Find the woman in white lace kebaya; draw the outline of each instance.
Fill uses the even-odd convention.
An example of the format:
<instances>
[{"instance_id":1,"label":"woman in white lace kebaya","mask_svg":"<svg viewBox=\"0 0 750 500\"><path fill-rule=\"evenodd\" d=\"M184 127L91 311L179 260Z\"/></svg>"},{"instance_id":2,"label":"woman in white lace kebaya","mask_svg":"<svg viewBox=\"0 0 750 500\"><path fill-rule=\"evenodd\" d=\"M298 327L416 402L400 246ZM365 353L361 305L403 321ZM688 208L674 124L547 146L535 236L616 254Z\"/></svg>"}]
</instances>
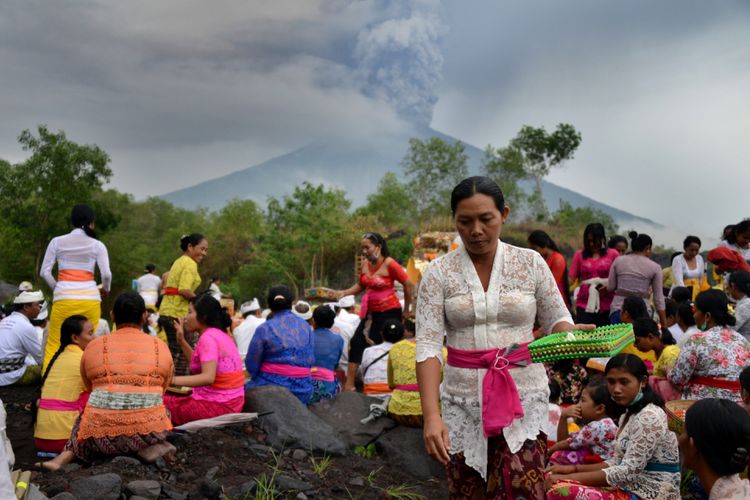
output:
<instances>
[{"instance_id":1,"label":"woman in white lace kebaya","mask_svg":"<svg viewBox=\"0 0 750 500\"><path fill-rule=\"evenodd\" d=\"M724 399L707 398L699 401L689 408L686 414L684 430L678 439L683 458L684 465L694 471L698 477L703 490L709 494L709 500L737 500L750 498L750 482L738 475L747 469L750 446L750 415L741 407L734 402Z\"/></svg>"},{"instance_id":2,"label":"woman in white lace kebaya","mask_svg":"<svg viewBox=\"0 0 750 500\"><path fill-rule=\"evenodd\" d=\"M576 499L593 500L679 500L680 468L676 435L668 429L666 414L660 406L661 402L648 384L648 373L644 362L633 354L619 354L609 361L605 369L605 377L612 401L626 410L620 419L613 457L601 463L581 465L555 465L550 468L548 500Z\"/></svg>"},{"instance_id":3,"label":"woman in white lace kebaya","mask_svg":"<svg viewBox=\"0 0 750 500\"><path fill-rule=\"evenodd\" d=\"M543 498L546 437L542 432L547 419L549 388L543 364L531 364L526 344L533 340L532 330L536 318L546 332L569 331L574 326L553 276L545 262L538 253L506 244L499 240L503 223L509 214L501 191L495 182L485 177L471 177L463 181L452 191L451 206L456 226L463 243L458 249L432 262L424 273L419 290L416 315L417 371L424 418L425 445L429 454L447 466L449 490L452 498ZM444 373L441 418L438 390L443 359L443 339L447 335L448 358Z\"/></svg>"}]
</instances>

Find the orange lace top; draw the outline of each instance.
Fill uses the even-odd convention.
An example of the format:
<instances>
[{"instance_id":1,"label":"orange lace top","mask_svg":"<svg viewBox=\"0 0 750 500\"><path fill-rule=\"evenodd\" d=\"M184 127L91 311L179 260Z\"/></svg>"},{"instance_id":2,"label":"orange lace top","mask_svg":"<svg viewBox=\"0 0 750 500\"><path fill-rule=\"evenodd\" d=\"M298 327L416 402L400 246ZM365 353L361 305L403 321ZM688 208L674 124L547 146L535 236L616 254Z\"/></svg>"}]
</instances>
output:
<instances>
[{"instance_id":1,"label":"orange lace top","mask_svg":"<svg viewBox=\"0 0 750 500\"><path fill-rule=\"evenodd\" d=\"M112 437L122 435L146 434L171 430L172 426L163 403L162 397L170 383L173 371L173 362L169 349L165 343L157 338L149 336L134 328L122 328L92 341L85 349L81 364L81 372L85 388L91 391L91 396L82 415L77 439Z\"/></svg>"}]
</instances>

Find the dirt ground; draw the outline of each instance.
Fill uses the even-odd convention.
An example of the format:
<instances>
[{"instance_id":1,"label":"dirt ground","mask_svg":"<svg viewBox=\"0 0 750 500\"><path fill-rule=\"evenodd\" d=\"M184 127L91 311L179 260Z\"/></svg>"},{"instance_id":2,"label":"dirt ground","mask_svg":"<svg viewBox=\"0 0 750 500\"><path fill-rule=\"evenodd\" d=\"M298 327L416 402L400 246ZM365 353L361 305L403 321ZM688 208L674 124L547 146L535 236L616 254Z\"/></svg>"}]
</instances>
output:
<instances>
[{"instance_id":1,"label":"dirt ground","mask_svg":"<svg viewBox=\"0 0 750 500\"><path fill-rule=\"evenodd\" d=\"M264 479L278 481L275 487L277 494L286 480L303 481L312 487L303 490L306 496L315 498L370 499L378 498L425 499L447 498L445 479L417 481L379 456L365 458L353 453L344 457L313 457L300 451L286 450L278 453L263 445L266 437L261 430L252 424L237 424L219 429L212 429L189 435L174 435L173 443L178 447L176 462L170 463L160 461L152 465L141 464L134 461L104 462L58 473L35 473L32 480L50 497L68 489L70 482L79 477L112 472L121 476L124 484L136 479L154 479L163 483L162 498L203 498L205 494L205 474L213 471L214 486L231 498L252 498L252 496L232 494L238 486L254 479L263 487ZM37 460L34 446L29 405L34 390L15 388L0 388L0 396L8 412L7 431L16 453L16 467L29 470ZM279 494L278 498L296 498L302 487Z\"/></svg>"}]
</instances>

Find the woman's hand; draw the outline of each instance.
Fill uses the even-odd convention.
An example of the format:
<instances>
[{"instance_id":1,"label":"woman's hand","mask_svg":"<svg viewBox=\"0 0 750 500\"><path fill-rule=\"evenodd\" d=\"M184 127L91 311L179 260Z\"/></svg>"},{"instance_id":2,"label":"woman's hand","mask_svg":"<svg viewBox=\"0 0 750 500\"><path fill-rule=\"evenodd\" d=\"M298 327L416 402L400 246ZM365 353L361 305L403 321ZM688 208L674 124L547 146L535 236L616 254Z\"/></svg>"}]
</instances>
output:
<instances>
[{"instance_id":1,"label":"woman's hand","mask_svg":"<svg viewBox=\"0 0 750 500\"><path fill-rule=\"evenodd\" d=\"M439 415L434 417L425 419L423 429L423 434L426 450L429 455L445 466L450 460L449 454L450 446L447 427Z\"/></svg>"},{"instance_id":2,"label":"woman's hand","mask_svg":"<svg viewBox=\"0 0 750 500\"><path fill-rule=\"evenodd\" d=\"M175 333L176 337L178 343L185 341L184 333L183 318L178 318L173 321L173 325L175 329Z\"/></svg>"},{"instance_id":3,"label":"woman's hand","mask_svg":"<svg viewBox=\"0 0 750 500\"><path fill-rule=\"evenodd\" d=\"M546 472L551 473L552 476L562 476L575 473L576 471L576 465L553 465L544 470Z\"/></svg>"},{"instance_id":4,"label":"woman's hand","mask_svg":"<svg viewBox=\"0 0 750 500\"><path fill-rule=\"evenodd\" d=\"M581 410L580 405L576 404L577 405L572 405L561 410L561 418L571 418L578 419L582 418Z\"/></svg>"}]
</instances>

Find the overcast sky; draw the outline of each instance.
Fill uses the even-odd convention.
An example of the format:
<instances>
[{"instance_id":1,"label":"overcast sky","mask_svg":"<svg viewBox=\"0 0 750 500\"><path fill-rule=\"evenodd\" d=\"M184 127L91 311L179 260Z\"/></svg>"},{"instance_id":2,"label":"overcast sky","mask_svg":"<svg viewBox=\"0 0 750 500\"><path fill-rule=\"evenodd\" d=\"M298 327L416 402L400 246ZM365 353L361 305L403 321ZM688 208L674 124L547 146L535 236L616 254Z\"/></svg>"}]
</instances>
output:
<instances>
[{"instance_id":1,"label":"overcast sky","mask_svg":"<svg viewBox=\"0 0 750 500\"><path fill-rule=\"evenodd\" d=\"M423 123L477 146L504 146L523 124L552 127L567 121L580 130L584 139L575 159L548 179L608 204L684 230L713 235L725 224L750 215L747 205L750 175L750 3L742 0L711 2L689 0L612 2L574 0L534 1L348 1L344 0L254 1L77 1L59 2L9 0L0 11L0 157L16 162L25 158L16 141L19 131L44 123L78 142L98 144L112 156L113 187L139 196L161 194L249 166L325 136L347 137L400 129L408 121Z\"/></svg>"}]
</instances>

